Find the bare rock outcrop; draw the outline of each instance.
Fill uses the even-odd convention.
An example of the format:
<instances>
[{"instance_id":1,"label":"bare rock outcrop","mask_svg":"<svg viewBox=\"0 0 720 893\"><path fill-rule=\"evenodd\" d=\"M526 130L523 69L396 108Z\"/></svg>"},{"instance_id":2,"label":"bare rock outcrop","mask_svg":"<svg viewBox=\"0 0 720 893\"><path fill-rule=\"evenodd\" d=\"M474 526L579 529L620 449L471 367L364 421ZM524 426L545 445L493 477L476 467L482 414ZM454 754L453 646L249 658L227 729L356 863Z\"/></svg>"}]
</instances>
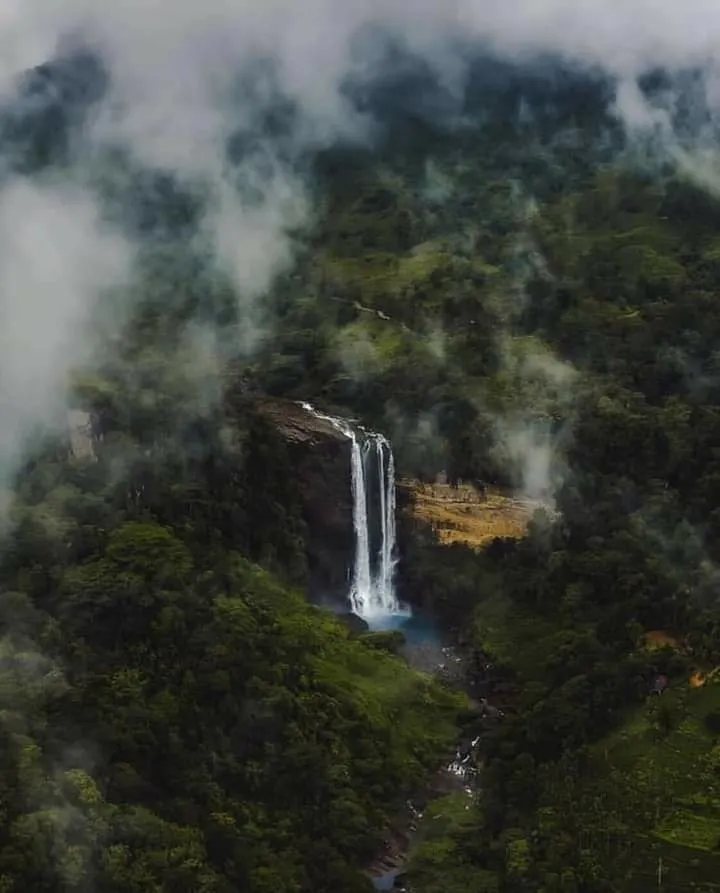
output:
<instances>
[{"instance_id":1,"label":"bare rock outcrop","mask_svg":"<svg viewBox=\"0 0 720 893\"><path fill-rule=\"evenodd\" d=\"M311 588L316 595L329 597L343 592L347 585L348 573L353 561L354 547L350 469L350 444L347 438L326 420L317 417L295 402L279 398L259 397L254 402L254 408L270 421L286 442L301 496L303 513L307 528L307 549Z\"/></svg>"}]
</instances>

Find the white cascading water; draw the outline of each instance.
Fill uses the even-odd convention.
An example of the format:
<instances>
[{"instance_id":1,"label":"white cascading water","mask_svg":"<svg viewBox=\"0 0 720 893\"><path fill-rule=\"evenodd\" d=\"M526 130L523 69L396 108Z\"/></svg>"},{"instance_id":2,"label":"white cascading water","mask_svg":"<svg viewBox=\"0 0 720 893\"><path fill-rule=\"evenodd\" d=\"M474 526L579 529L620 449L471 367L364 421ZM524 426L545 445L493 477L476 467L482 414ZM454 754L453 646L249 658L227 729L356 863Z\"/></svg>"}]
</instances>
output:
<instances>
[{"instance_id":1,"label":"white cascading water","mask_svg":"<svg viewBox=\"0 0 720 893\"><path fill-rule=\"evenodd\" d=\"M370 534L367 505L367 489L365 479L365 465L363 451L355 433L350 429L351 447L351 479L353 498L353 515L355 538L355 554L354 571L350 594L351 607L354 612L362 616L370 600L373 587L370 556Z\"/></svg>"},{"instance_id":2,"label":"white cascading water","mask_svg":"<svg viewBox=\"0 0 720 893\"><path fill-rule=\"evenodd\" d=\"M374 590L380 613L397 613L399 609L394 589L395 554L396 546L396 524L395 469L393 452L389 443L383 436L375 434L372 440L376 456L376 465L378 472L380 503L380 520L381 534Z\"/></svg>"},{"instance_id":3,"label":"white cascading water","mask_svg":"<svg viewBox=\"0 0 720 893\"><path fill-rule=\"evenodd\" d=\"M351 482L353 502L353 520L355 539L355 557L349 597L352 611L365 619L404 612L395 597L394 582L396 539L396 507L394 458L390 444L384 436L374 433L360 437L347 421L320 413L308 403L302 403L303 408L318 418L326 420L351 441ZM372 561L370 521L368 509L368 481L372 481L368 467L370 456L374 459L379 494L380 516L380 544L376 560Z\"/></svg>"}]
</instances>

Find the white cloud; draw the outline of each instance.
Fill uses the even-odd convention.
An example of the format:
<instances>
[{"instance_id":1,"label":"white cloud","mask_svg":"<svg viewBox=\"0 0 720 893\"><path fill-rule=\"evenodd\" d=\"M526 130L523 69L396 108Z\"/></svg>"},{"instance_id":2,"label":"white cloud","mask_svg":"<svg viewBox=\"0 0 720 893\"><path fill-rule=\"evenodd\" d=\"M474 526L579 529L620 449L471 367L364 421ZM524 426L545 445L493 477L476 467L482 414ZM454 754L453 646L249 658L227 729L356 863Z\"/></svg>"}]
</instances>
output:
<instances>
[{"instance_id":1,"label":"white cloud","mask_svg":"<svg viewBox=\"0 0 720 893\"><path fill-rule=\"evenodd\" d=\"M101 50L112 76L112 91L85 136L87 150L110 141L121 143L136 160L171 171L190 184L205 184L213 198L204 228L250 311L275 274L292 260L293 247L288 232L301 221L309 208L303 182L267 146L258 145L239 173L260 197L250 205L238 196L236 174L229 175L223 151L230 126L252 125L253 106L235 106L234 117L227 116L238 69L254 58L274 61L281 89L296 101L301 114L294 134L298 149L362 131L362 125L344 101L341 86L348 73L370 71L374 60L358 56L355 40L364 26L385 26L429 59L450 84L463 72L455 41L487 41L504 53L554 52L602 67L632 83L633 76L651 64L687 65L716 60L720 52L720 5L714 0L510 0L499 4L493 0L273 0L121 0L0 0L0 95L9 95L13 74L47 59L67 37L80 34ZM101 288L127 274L131 249L117 236L104 231L92 196L80 188L76 171L72 183L47 186L14 181L0 190L0 303L3 349L0 365L0 447L6 450L51 406L65 373L85 347L79 334ZM627 117L651 114L629 87L617 98ZM710 98L719 96L716 79L708 81Z\"/></svg>"},{"instance_id":2,"label":"white cloud","mask_svg":"<svg viewBox=\"0 0 720 893\"><path fill-rule=\"evenodd\" d=\"M15 178L0 193L0 474L6 474L8 461L14 457L34 424L52 416L64 405L67 373L73 364L89 356L91 350L85 325L101 291L120 284L130 271L131 252L125 240L105 229L85 191L70 183L37 183Z\"/></svg>"}]
</instances>

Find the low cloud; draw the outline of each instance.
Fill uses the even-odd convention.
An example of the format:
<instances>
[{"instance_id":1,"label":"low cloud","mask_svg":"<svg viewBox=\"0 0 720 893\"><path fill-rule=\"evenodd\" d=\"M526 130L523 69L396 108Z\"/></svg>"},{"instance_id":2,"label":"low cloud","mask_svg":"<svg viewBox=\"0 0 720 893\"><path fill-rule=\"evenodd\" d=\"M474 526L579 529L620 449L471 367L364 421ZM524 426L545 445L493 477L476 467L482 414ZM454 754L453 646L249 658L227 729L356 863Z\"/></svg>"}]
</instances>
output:
<instances>
[{"instance_id":1,"label":"low cloud","mask_svg":"<svg viewBox=\"0 0 720 893\"><path fill-rule=\"evenodd\" d=\"M568 433L571 427L577 395L578 373L572 366L559 360L546 345L532 338L515 339L507 337L499 342L502 361L501 380L505 387L504 411L493 416L492 423L495 436L495 454L501 466L507 468L519 495L542 503L554 510L556 493L569 471L564 456Z\"/></svg>"},{"instance_id":2,"label":"low cloud","mask_svg":"<svg viewBox=\"0 0 720 893\"><path fill-rule=\"evenodd\" d=\"M180 186L204 195L204 213L199 232L220 268L232 279L245 323L243 347L251 351L255 339L265 333L258 303L277 273L294 262L294 232L307 221L313 204L302 171L305 154L340 139L366 139L373 125L348 99L347 82L369 83L384 69L388 36L422 57L449 92L462 93L468 59L480 46L516 60L549 53L604 72L619 82L617 109L628 125L641 116L665 138L670 133L660 114L644 106L634 84L640 74L656 65L704 68L708 104L717 108L720 11L715 0L655 3L642 0L509 0L499 6L487 0L383 0L311 0L304 4L273 0L259 5L245 0L120 0L103 6L92 0L5 0L0 11L0 96L10 100L18 72L82 44L99 53L109 73L110 88L75 139L72 157L54 183L5 182L0 188L0 256L6 259L0 279L4 348L0 369L1 466L55 404L68 371L86 351L84 327L104 287L118 283L127 273L133 250L117 233L108 232L94 194L79 175L111 149L122 150L132 164L173 174ZM710 188L716 188L715 156L686 156L679 148L673 157ZM234 163L230 163L228 147L233 140L241 147ZM430 176L429 185L443 190L441 178Z\"/></svg>"},{"instance_id":3,"label":"low cloud","mask_svg":"<svg viewBox=\"0 0 720 893\"><path fill-rule=\"evenodd\" d=\"M85 190L69 181L36 181L18 178L7 183L0 194L0 480L6 482L12 463L36 424L54 419L65 402L69 369L91 356L94 347L87 324L102 294L125 283L131 269L132 249L119 234L106 227Z\"/></svg>"}]
</instances>

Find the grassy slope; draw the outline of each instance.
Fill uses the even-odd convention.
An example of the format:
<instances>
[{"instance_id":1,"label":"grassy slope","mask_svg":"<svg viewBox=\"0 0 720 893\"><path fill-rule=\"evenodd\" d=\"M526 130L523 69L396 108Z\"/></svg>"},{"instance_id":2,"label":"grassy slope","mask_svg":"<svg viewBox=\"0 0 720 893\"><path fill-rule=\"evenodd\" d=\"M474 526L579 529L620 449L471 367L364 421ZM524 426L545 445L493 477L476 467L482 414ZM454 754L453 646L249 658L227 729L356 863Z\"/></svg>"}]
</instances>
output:
<instances>
[{"instance_id":1,"label":"grassy slope","mask_svg":"<svg viewBox=\"0 0 720 893\"><path fill-rule=\"evenodd\" d=\"M684 890L703 883L705 889L720 889L720 860L711 852L720 837L720 801L715 744L702 725L704 714L720 703L720 685L712 683L696 690L685 684L630 714L621 730L595 747L597 775L574 792L575 801L570 805L580 827L586 829L594 849L602 850L607 837L606 858L616 860L629 890L655 889L659 856L663 858L665 890ZM401 366L407 341L429 348L420 321L453 317L454 306L446 300L460 281L475 273L482 285L473 283L478 304L491 308L505 293L488 256L482 264L450 257L442 238L423 241L412 250L393 249L389 239L380 237L381 222L392 232L392 213L374 216L358 204L335 222L336 241L328 245L323 259L324 275L367 308L361 319L349 324L339 345L361 341L375 371L391 372ZM641 299L647 288L661 292L667 282L681 282L684 270L667 257L677 251L677 237L656 219L651 195L643 197L642 208L619 215L617 193L623 182L599 179L597 188L559 203L538 227L554 272L570 283L582 282L588 266L603 277L608 258L612 258L615 280L627 284L632 295ZM496 591L480 605L476 620L478 642L501 663L514 670L522 684L534 681L560 630L553 624L521 613ZM480 546L493 536L520 533L521 521L508 506L471 506L437 493L418 494L414 512L439 528L440 539ZM463 389L476 400L496 394L495 411L516 405L528 384L508 368L488 379L483 373L475 378L462 368ZM634 332L642 323L642 314L629 300L630 307L606 302L593 330ZM657 731L657 711L661 703L677 716L676 725L662 738ZM588 228L583 235L569 235L562 219L570 213ZM399 188L395 203L412 211L413 199L407 189ZM445 357L457 354L451 326ZM490 240L500 254L497 233ZM541 342L527 352L538 356ZM380 310L387 318L372 315L369 310ZM506 319L507 308L496 317Z\"/></svg>"},{"instance_id":2,"label":"grassy slope","mask_svg":"<svg viewBox=\"0 0 720 893\"><path fill-rule=\"evenodd\" d=\"M720 743L706 730L703 720L707 713L720 708L720 681L713 676L701 686L691 684L696 677L679 682L660 697L650 697L643 705L629 712L620 728L592 747L595 770L592 779L571 793L571 805L549 796L544 804L551 809L571 809L578 826L583 828L591 845L616 862L628 893L643 893L657 886L658 863L662 858L663 890L670 893L693 890L720 890ZM531 680L557 629L551 623L521 612L497 592L483 601L476 614L477 635L487 652L517 673L520 680ZM669 715L671 728L665 735L658 730L660 711ZM645 648L668 643L668 638L655 635Z\"/></svg>"},{"instance_id":3,"label":"grassy slope","mask_svg":"<svg viewBox=\"0 0 720 893\"><path fill-rule=\"evenodd\" d=\"M640 891L657 882L658 859L662 858L665 878L663 889L670 891L689 890L701 882L704 889L720 889L720 746L704 727L703 719L708 712L720 708L720 682L711 681L697 688L682 683L630 714L621 728L596 746L595 753L602 768L600 777L595 783L596 789L608 778L622 791L625 808L621 809L618 817L625 826L629 845L624 861L630 889ZM669 711L673 717L674 728L665 736L656 731L658 711Z\"/></svg>"}]
</instances>

